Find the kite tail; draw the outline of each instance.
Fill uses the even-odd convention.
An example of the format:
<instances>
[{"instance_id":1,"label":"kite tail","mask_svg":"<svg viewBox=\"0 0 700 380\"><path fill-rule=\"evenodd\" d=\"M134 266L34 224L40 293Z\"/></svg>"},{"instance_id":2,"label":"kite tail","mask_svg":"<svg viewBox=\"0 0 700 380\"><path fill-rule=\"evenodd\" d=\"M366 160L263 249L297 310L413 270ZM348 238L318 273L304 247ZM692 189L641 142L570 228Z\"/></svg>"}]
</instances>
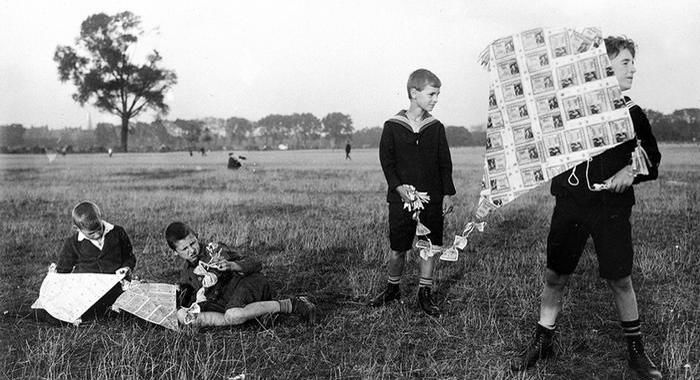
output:
<instances>
[{"instance_id":1,"label":"kite tail","mask_svg":"<svg viewBox=\"0 0 700 380\"><path fill-rule=\"evenodd\" d=\"M487 197L481 196L475 214L466 224L461 234L455 236L454 241L451 246L442 248L440 259L446 261L458 261L459 250L463 250L466 248L470 234L476 230L480 232L483 232L487 222L479 222L475 220L483 219L491 211L498 208L499 206L490 201Z\"/></svg>"},{"instance_id":2,"label":"kite tail","mask_svg":"<svg viewBox=\"0 0 700 380\"><path fill-rule=\"evenodd\" d=\"M486 225L486 222L476 222L474 219L466 224L461 234L456 236L454 242L449 247L433 245L429 238L423 239L418 239L415 244L415 248L419 249L420 257L424 260L428 260L437 254L444 261L457 261L459 254L458 250L462 250L467 246L469 236L475 229L482 233ZM427 193L417 191L414 186L408 185L407 188L409 201L405 201L403 207L407 210L412 213L412 217L417 223L415 236L425 236L430 234L430 230L420 222L419 216L421 211L430 199ZM499 207L483 196L480 200L475 217L480 219L486 216L490 211Z\"/></svg>"},{"instance_id":3,"label":"kite tail","mask_svg":"<svg viewBox=\"0 0 700 380\"><path fill-rule=\"evenodd\" d=\"M480 232L484 231L487 222L480 221L482 222L470 221L467 222L461 235L456 235L454 245L457 249L461 250L465 249L468 243L468 239L472 232L476 230Z\"/></svg>"},{"instance_id":4,"label":"kite tail","mask_svg":"<svg viewBox=\"0 0 700 380\"><path fill-rule=\"evenodd\" d=\"M461 234L455 236L454 242L448 247L438 247L432 246L430 240L424 241L420 240L416 242L416 248L421 248L420 256L426 260L436 254L440 254L440 260L447 261L457 261L459 256L459 250L463 250L466 248L470 234L476 230L480 232L483 232L487 222L477 222L473 220L467 222Z\"/></svg>"}]
</instances>

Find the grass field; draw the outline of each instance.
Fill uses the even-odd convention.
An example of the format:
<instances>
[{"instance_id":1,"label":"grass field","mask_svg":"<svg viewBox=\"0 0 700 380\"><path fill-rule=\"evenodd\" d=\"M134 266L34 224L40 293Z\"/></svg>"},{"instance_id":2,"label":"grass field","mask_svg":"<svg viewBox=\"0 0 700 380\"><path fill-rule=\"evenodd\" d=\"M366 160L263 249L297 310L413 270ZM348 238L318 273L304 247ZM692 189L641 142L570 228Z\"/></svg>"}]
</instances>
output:
<instances>
[{"instance_id":1,"label":"grass field","mask_svg":"<svg viewBox=\"0 0 700 380\"><path fill-rule=\"evenodd\" d=\"M60 378L228 379L244 373L247 379L290 378L576 379L633 379L625 361L625 349L609 289L597 274L597 265L590 244L571 282L559 322L557 357L524 374L511 374L507 361L530 336L537 317L546 238L553 202L546 185L489 216L487 230L475 236L457 263L439 263L435 291L445 313L439 320L425 316L415 304L417 265L409 263L402 285L405 304L373 309L363 303L385 285L384 263L388 246L384 180L375 150L355 150L351 162L339 151L247 152L246 170L226 170L226 152L190 157L187 153L107 155L67 155L50 163L45 156L0 155L1 194L0 203L0 312L9 311L0 321L0 378ZM317 299L322 317L316 325L309 327L292 316L282 316L266 327L254 322L240 327L173 332L135 319L96 321L60 327L17 317L35 300L47 266L54 261L62 241L70 232L70 208L83 198L97 201L108 221L122 225L131 236L137 258L136 276L154 282L175 282L178 263L165 247L162 235L166 224L177 219L191 223L204 239L220 240L242 247L263 260L266 273L280 296L307 293ZM668 379L700 379L700 159L698 146L664 145L660 179L636 187L637 203L633 212L633 233L636 249L634 279L648 350ZM447 240L462 228L476 202L482 169L482 149L453 149L454 176L457 189L456 212L447 218Z\"/></svg>"}]
</instances>

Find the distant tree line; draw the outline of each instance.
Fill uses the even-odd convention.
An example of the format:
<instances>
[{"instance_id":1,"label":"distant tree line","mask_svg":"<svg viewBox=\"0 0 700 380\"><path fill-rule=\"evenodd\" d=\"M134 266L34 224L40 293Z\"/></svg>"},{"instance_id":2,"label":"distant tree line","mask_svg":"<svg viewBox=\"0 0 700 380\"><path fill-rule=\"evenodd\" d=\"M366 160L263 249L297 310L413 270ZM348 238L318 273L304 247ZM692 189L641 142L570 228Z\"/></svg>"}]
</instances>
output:
<instances>
[{"instance_id":1,"label":"distant tree line","mask_svg":"<svg viewBox=\"0 0 700 380\"><path fill-rule=\"evenodd\" d=\"M296 113L289 115L272 114L254 122L244 118L234 117L223 119L217 118L164 120L159 118L150 123L136 122L130 123L128 130L131 151L141 151L200 150L242 149L246 150L334 148L343 145L351 139L354 131L353 122L349 115L338 112L331 112L321 119L310 113ZM39 153L48 150L71 152L104 152L111 148L115 151L122 151L121 126L107 123L98 123L94 129L83 129L75 127L69 127L61 129L50 129L46 126L25 128L22 124L0 125L0 151L7 153Z\"/></svg>"},{"instance_id":2,"label":"distant tree line","mask_svg":"<svg viewBox=\"0 0 700 380\"><path fill-rule=\"evenodd\" d=\"M649 109L645 110L653 129L653 133L659 141L680 142L695 142L700 141L700 108L689 108L675 111L668 115Z\"/></svg>"},{"instance_id":3,"label":"distant tree line","mask_svg":"<svg viewBox=\"0 0 700 380\"><path fill-rule=\"evenodd\" d=\"M349 140L355 148L377 148L383 127L378 126L355 130L350 115L333 112L320 119L310 113L296 113L289 115L270 114L257 121L236 117L226 119L210 118L186 120L178 119L173 121L158 119L150 123L137 122L129 124L130 151L144 151L198 150L203 148L209 150L233 149L242 150L289 149L312 149L341 147ZM67 128L50 130L47 126L25 128L22 124L0 125L0 151L4 153L41 153L47 149L71 152L104 152L108 149L121 150L121 125L98 123L94 129ZM659 141L674 142L692 142L700 140L700 108L678 110L668 115L652 110L646 110L655 135ZM486 145L484 126L469 129L459 126L446 126L446 136L451 147Z\"/></svg>"}]
</instances>

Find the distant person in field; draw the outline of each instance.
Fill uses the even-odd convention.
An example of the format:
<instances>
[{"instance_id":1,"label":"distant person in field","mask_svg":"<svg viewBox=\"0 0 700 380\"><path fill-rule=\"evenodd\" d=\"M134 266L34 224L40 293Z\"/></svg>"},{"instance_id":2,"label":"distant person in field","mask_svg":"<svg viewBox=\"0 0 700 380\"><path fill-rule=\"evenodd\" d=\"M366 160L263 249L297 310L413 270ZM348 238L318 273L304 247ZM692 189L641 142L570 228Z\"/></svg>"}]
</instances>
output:
<instances>
[{"instance_id":1,"label":"distant person in field","mask_svg":"<svg viewBox=\"0 0 700 380\"><path fill-rule=\"evenodd\" d=\"M178 299L178 305L183 307L178 312L178 319L180 323L196 326L221 326L238 325L256 318L275 313L293 313L310 322L314 322L316 314L316 306L305 296L273 300L271 288L266 277L261 273L262 265L258 260L243 255L221 243L206 243L199 240L196 233L187 224L180 222L173 222L165 229L165 237L168 245L183 262L180 272ZM198 312L192 312L193 306Z\"/></svg>"},{"instance_id":2,"label":"distant person in field","mask_svg":"<svg viewBox=\"0 0 700 380\"><path fill-rule=\"evenodd\" d=\"M124 274L127 279L136 265L136 261L130 239L125 230L120 226L102 220L101 212L97 205L90 201L82 201L74 207L71 214L72 224L76 231L66 238L60 251L56 271L60 273L85 273ZM117 284L90 310L97 315L104 314L121 293L121 285Z\"/></svg>"},{"instance_id":3,"label":"distant person in field","mask_svg":"<svg viewBox=\"0 0 700 380\"><path fill-rule=\"evenodd\" d=\"M427 237L433 245L443 245L443 217L453 210L451 195L457 194L452 179L452 162L443 124L430 114L437 103L441 85L439 78L429 70L419 69L410 74L407 84L408 97L410 102L407 110L402 110L385 122L380 140L379 153L380 163L388 185L387 197L389 216L389 237L391 251L389 257L386 289L368 303L372 306L381 306L401 298L400 284L406 258L406 252L412 247L416 229L416 221L412 219L412 213L403 208L405 202L409 202L409 185L414 187L417 191L429 193L430 201L420 213L420 220L431 232ZM420 259L420 277L417 303L424 312L432 316L438 316L441 312L431 295L435 256L426 260Z\"/></svg>"},{"instance_id":4,"label":"distant person in field","mask_svg":"<svg viewBox=\"0 0 700 380\"><path fill-rule=\"evenodd\" d=\"M234 169L232 170L238 169L242 166L241 162L234 156L234 153L229 153L229 156L227 166L228 169Z\"/></svg>"},{"instance_id":5,"label":"distant person in field","mask_svg":"<svg viewBox=\"0 0 700 380\"><path fill-rule=\"evenodd\" d=\"M113 150L114 149L110 148L108 150L108 156L111 158L113 154Z\"/></svg>"},{"instance_id":6,"label":"distant person in field","mask_svg":"<svg viewBox=\"0 0 700 380\"><path fill-rule=\"evenodd\" d=\"M202 156L206 156L206 150L203 146L201 149L200 147L200 152Z\"/></svg>"},{"instance_id":7,"label":"distant person in field","mask_svg":"<svg viewBox=\"0 0 700 380\"><path fill-rule=\"evenodd\" d=\"M633 262L633 252L630 217L635 198L632 185L657 178L661 156L649 122L642 108L625 96L625 101L633 122L636 139L625 142L594 157L591 161L580 164L572 169L553 178L550 191L556 198L547 245L547 268L545 274L538 322L532 339L512 364L513 370L525 370L553 353L556 320L562 308L562 297L570 276L575 269L589 236L593 238L599 265L599 275L607 281L612 292L623 334L627 343L629 365L641 378L661 379L661 374L644 350L637 301L631 278ZM635 46L633 40L617 37L609 37L604 40L618 82L622 91L630 90L636 69L634 64ZM638 139L649 158L649 175L634 175L631 164L631 154L637 146ZM599 191L588 185L601 183L606 185L607 189ZM576 176L581 180L572 180Z\"/></svg>"},{"instance_id":8,"label":"distant person in field","mask_svg":"<svg viewBox=\"0 0 700 380\"><path fill-rule=\"evenodd\" d=\"M351 150L351 145L350 141L347 141L345 147L345 151L346 155L345 159L347 160L351 160L350 154Z\"/></svg>"}]
</instances>

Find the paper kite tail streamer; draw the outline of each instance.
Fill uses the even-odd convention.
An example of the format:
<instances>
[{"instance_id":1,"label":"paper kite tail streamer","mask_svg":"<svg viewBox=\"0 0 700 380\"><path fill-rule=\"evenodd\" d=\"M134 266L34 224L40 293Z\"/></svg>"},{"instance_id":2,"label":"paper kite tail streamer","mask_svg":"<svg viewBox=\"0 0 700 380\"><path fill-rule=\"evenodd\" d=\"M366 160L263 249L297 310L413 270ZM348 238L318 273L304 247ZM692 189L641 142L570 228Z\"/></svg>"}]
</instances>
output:
<instances>
[{"instance_id":1,"label":"paper kite tail streamer","mask_svg":"<svg viewBox=\"0 0 700 380\"><path fill-rule=\"evenodd\" d=\"M179 330L176 305L176 295L177 285L158 283L141 283L134 280L128 288L115 302L112 307L116 311L122 310L127 312L147 321L175 331Z\"/></svg>"},{"instance_id":2,"label":"paper kite tail streamer","mask_svg":"<svg viewBox=\"0 0 700 380\"><path fill-rule=\"evenodd\" d=\"M41 284L39 298L31 305L32 309L43 309L56 319L77 325L81 322L81 316L102 297L123 279L123 275L110 274L78 273L63 274L50 270Z\"/></svg>"},{"instance_id":3,"label":"paper kite tail streamer","mask_svg":"<svg viewBox=\"0 0 700 380\"><path fill-rule=\"evenodd\" d=\"M647 153L643 148L639 142L638 142L637 146L632 153L632 170L635 175L649 175L649 168L651 165L651 163Z\"/></svg>"}]
</instances>

